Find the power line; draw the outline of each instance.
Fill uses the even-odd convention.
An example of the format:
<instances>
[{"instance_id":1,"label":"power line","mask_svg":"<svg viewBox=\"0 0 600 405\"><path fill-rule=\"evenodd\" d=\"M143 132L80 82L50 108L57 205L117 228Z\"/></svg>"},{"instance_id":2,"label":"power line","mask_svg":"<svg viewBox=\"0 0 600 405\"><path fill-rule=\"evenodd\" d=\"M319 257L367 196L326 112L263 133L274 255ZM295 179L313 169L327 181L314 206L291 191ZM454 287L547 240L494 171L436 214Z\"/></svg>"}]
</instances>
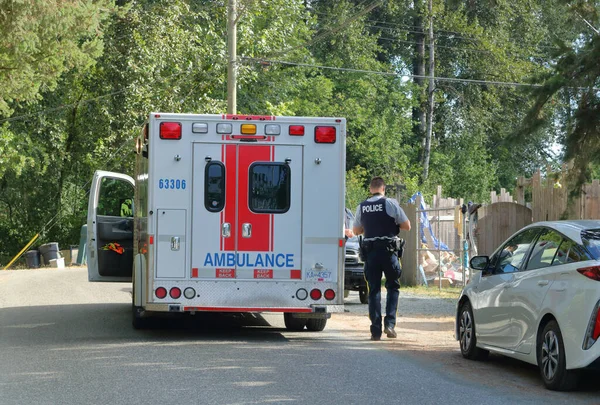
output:
<instances>
[{"instance_id":1,"label":"power line","mask_svg":"<svg viewBox=\"0 0 600 405\"><path fill-rule=\"evenodd\" d=\"M462 51L471 52L490 54L493 54L493 52L489 50L469 48L465 47L459 47L440 45L436 43L434 47L438 48ZM394 38L382 37L378 37L378 39L394 42L417 45L418 43L414 41L403 40ZM528 56L516 53L510 52L505 52L505 54L513 57L517 57L526 60L530 60ZM426 47L430 47L431 45L427 43L422 44ZM534 55L530 57L541 57L538 55Z\"/></svg>"},{"instance_id":2,"label":"power line","mask_svg":"<svg viewBox=\"0 0 600 405\"><path fill-rule=\"evenodd\" d=\"M252 61L258 63L268 63L285 65L314 68L357 73L374 74L386 76L402 77L424 79L431 79L431 76L399 73L379 71L363 69L344 68L304 63L276 60L272 60L260 58L242 57L241 60ZM490 85L495 85L515 87L542 87L542 85L538 84L511 82L496 81L472 79L453 78L445 77L433 77L434 80L442 82L451 82L467 84Z\"/></svg>"},{"instance_id":3,"label":"power line","mask_svg":"<svg viewBox=\"0 0 600 405\"><path fill-rule=\"evenodd\" d=\"M481 39L473 37L471 38L457 35L438 34L434 37L439 38L456 39L475 42L481 42ZM403 29L397 29L389 27L383 27L375 25L367 25L366 23L365 27L376 28L391 31L400 31L404 32L420 34L424 35L424 32L420 31L409 30ZM559 48L552 46L545 45L537 43L525 43L524 45L554 50L558 50ZM493 44L497 46L502 46L497 44ZM440 32L440 30L436 30L436 32Z\"/></svg>"}]
</instances>

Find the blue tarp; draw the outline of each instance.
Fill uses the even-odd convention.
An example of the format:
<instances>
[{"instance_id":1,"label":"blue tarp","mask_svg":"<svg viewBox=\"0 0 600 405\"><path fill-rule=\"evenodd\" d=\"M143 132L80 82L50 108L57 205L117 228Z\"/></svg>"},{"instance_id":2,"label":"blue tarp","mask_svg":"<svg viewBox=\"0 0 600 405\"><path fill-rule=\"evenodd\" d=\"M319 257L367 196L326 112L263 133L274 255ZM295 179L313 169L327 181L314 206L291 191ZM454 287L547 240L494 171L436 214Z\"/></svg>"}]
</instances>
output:
<instances>
[{"instance_id":1,"label":"blue tarp","mask_svg":"<svg viewBox=\"0 0 600 405\"><path fill-rule=\"evenodd\" d=\"M427 243L424 232L425 228L429 229L432 239L434 243L434 248L444 250L450 250L447 245L442 242L438 241L433 231L431 223L429 221L428 216L426 211L422 211L420 221L420 235L422 243ZM417 192L409 199L409 203L416 204L416 197L421 197L420 207L417 207L417 209L422 210L426 209L423 197L421 192Z\"/></svg>"}]
</instances>

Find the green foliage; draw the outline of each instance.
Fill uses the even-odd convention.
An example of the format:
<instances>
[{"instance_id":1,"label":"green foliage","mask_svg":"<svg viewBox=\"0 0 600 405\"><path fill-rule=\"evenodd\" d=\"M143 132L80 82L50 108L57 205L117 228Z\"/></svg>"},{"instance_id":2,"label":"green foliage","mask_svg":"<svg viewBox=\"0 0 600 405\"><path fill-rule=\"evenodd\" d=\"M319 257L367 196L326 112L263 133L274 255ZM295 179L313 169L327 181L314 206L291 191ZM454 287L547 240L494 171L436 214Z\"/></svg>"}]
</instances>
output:
<instances>
[{"instance_id":1,"label":"green foliage","mask_svg":"<svg viewBox=\"0 0 600 405\"><path fill-rule=\"evenodd\" d=\"M368 196L368 190L367 185L370 179L368 178L367 171L363 168L359 166L346 171L346 189L345 206L351 210L354 214L356 206Z\"/></svg>"},{"instance_id":2,"label":"green foliage","mask_svg":"<svg viewBox=\"0 0 600 405\"><path fill-rule=\"evenodd\" d=\"M40 98L40 92L55 89L62 74L71 69L89 67L102 52L102 25L112 7L112 1L108 0L71 2L55 0L24 0L20 1L2 0L0 4L0 85L0 116L10 114L10 103L26 103Z\"/></svg>"},{"instance_id":3,"label":"green foliage","mask_svg":"<svg viewBox=\"0 0 600 405\"><path fill-rule=\"evenodd\" d=\"M522 126L513 139L522 139L539 133L544 126L552 125L558 120L562 121L562 141L565 147L564 160L573 161L571 192L578 192L580 186L594 174L594 166L600 164L600 97L598 91L598 85L600 77L600 36L589 28L587 24L598 25L599 17L597 2L581 0L572 6L571 16L579 18L579 25L585 30L569 44L563 44L555 54L555 61L551 70L539 75L538 79L544 85L532 92L535 102L522 122ZM589 19L584 21L582 15Z\"/></svg>"}]
</instances>

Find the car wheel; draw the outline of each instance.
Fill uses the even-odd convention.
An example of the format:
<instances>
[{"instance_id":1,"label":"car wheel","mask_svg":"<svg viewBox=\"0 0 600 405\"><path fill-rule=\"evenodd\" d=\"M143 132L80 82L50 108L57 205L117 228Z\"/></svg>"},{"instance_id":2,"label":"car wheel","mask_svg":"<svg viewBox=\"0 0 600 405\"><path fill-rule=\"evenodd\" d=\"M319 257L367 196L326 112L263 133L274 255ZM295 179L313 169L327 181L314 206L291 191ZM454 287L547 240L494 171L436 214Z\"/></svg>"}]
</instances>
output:
<instances>
[{"instance_id":1,"label":"car wheel","mask_svg":"<svg viewBox=\"0 0 600 405\"><path fill-rule=\"evenodd\" d=\"M365 288L361 288L359 291L359 298L361 303L363 304L367 304L368 302L368 290Z\"/></svg>"},{"instance_id":2,"label":"car wheel","mask_svg":"<svg viewBox=\"0 0 600 405\"><path fill-rule=\"evenodd\" d=\"M489 352L486 350L478 348L476 345L475 324L472 310L470 302L466 301L461 307L458 321L459 331L458 336L460 344L461 353L465 358L473 360L483 360L488 356Z\"/></svg>"},{"instance_id":3,"label":"car wheel","mask_svg":"<svg viewBox=\"0 0 600 405\"><path fill-rule=\"evenodd\" d=\"M317 318L319 319L311 318L313 319L308 319L306 326L309 331L315 331L319 332L324 330L327 322L327 319L323 318Z\"/></svg>"},{"instance_id":4,"label":"car wheel","mask_svg":"<svg viewBox=\"0 0 600 405\"><path fill-rule=\"evenodd\" d=\"M284 313L284 322L287 329L291 331L299 331L303 330L306 325L308 320L306 319L294 317L292 313Z\"/></svg>"},{"instance_id":5,"label":"car wheel","mask_svg":"<svg viewBox=\"0 0 600 405\"><path fill-rule=\"evenodd\" d=\"M537 346L537 355L538 365L543 380L546 387L551 390L566 391L573 389L577 385L578 375L577 371L566 369L566 359L562 335L559 326L555 320L548 322L538 337Z\"/></svg>"}]
</instances>

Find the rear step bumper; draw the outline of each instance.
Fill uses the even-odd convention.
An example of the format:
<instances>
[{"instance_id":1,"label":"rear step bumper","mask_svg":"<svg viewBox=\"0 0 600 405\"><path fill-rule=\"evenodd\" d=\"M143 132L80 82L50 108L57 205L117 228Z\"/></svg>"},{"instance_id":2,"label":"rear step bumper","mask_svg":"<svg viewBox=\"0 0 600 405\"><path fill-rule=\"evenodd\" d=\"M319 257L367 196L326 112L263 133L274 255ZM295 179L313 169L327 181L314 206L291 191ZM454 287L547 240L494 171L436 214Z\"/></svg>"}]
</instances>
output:
<instances>
[{"instance_id":1,"label":"rear step bumper","mask_svg":"<svg viewBox=\"0 0 600 405\"><path fill-rule=\"evenodd\" d=\"M316 316L322 318L325 314L328 319L331 313L344 312L344 305L321 305L317 304L313 305L309 308L305 307L207 307L185 306L176 303L172 304L148 304L143 310L153 312L187 312L191 313L200 312L224 312L247 313L280 312L278 313L294 313L301 317L311 318Z\"/></svg>"}]
</instances>

